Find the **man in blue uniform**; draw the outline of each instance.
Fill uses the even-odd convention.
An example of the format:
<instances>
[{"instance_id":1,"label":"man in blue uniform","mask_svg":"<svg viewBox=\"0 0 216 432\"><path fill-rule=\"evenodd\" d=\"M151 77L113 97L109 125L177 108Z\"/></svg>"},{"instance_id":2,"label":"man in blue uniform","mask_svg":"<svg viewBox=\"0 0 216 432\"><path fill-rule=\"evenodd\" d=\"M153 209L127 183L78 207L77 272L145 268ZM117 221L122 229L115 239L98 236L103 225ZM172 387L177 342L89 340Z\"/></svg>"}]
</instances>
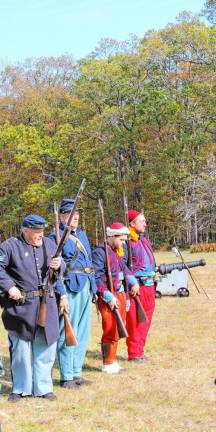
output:
<instances>
[{"instance_id":1,"label":"man in blue uniform","mask_svg":"<svg viewBox=\"0 0 216 432\"><path fill-rule=\"evenodd\" d=\"M23 397L33 395L54 401L56 397L53 393L53 385L51 373L55 358L57 340L59 336L59 327L58 310L55 295L51 286L46 293L46 302L47 310L45 327L41 327L37 324L40 308L40 300L42 293L43 282L49 267L54 270L56 277L65 269L60 258L51 258L55 255L56 246L50 239L44 238L44 230L46 223L44 219L37 215L29 215L23 219L22 232L19 237L12 237L0 244L0 289L5 295L3 302L4 310L2 316L3 322L9 336L12 384L12 392L8 400L15 403ZM64 296L65 292L62 288L60 304L62 310L68 306Z\"/></svg>"},{"instance_id":2,"label":"man in blue uniform","mask_svg":"<svg viewBox=\"0 0 216 432\"><path fill-rule=\"evenodd\" d=\"M63 248L62 256L66 264L66 269L64 277L69 306L69 317L78 341L78 346L66 346L63 318L60 318L60 337L57 350L60 369L60 385L64 388L77 389L84 384L89 384L92 382L82 377L82 369L89 339L90 327L90 310L92 294L96 292L96 286L92 261L90 244L86 235L78 226L79 220L79 212L76 211L71 222L71 232L68 239ZM63 199L61 203L59 211L60 221L60 238L68 221L69 215L73 207L74 199ZM56 241L55 231L48 236Z\"/></svg>"}]
</instances>

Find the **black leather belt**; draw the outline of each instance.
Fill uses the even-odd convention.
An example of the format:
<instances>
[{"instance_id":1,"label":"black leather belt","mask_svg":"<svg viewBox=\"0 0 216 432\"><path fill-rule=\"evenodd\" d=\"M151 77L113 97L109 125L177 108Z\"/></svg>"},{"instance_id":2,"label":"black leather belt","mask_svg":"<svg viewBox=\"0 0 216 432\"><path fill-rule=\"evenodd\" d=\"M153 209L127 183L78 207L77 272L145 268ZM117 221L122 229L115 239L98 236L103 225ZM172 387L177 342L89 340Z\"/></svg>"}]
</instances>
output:
<instances>
[{"instance_id":1,"label":"black leather belt","mask_svg":"<svg viewBox=\"0 0 216 432\"><path fill-rule=\"evenodd\" d=\"M21 289L20 290L20 291L23 297L19 300L17 301L12 299L8 297L7 293L4 293L0 291L0 306L3 307L10 307L17 303L21 305L24 304L26 300L34 299L40 297L44 296L43 295L44 290L41 288L37 289L39 290L25 291ZM49 294L50 298L54 296L54 292L53 288L46 288L45 291L46 294Z\"/></svg>"},{"instance_id":2,"label":"black leather belt","mask_svg":"<svg viewBox=\"0 0 216 432\"><path fill-rule=\"evenodd\" d=\"M21 291L22 295L23 295L23 299L24 301L29 299L33 299L38 297L42 297L44 292L44 290L41 288L37 290L27 291ZM45 293L47 294L51 294L49 295L52 296L54 295L54 291L53 288L47 288L46 290L45 288Z\"/></svg>"},{"instance_id":3,"label":"black leather belt","mask_svg":"<svg viewBox=\"0 0 216 432\"><path fill-rule=\"evenodd\" d=\"M135 277L138 279L138 283L141 285L144 285L145 283L149 278L150 277L141 276L139 277Z\"/></svg>"}]
</instances>

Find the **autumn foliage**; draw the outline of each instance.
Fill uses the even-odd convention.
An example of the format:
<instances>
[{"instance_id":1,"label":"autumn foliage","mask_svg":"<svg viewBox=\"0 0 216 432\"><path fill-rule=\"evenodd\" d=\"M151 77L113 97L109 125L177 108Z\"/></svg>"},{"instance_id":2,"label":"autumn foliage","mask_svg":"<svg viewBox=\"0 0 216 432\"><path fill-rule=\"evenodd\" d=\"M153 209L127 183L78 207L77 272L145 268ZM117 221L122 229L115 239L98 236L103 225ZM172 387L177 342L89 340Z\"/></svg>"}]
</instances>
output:
<instances>
[{"instance_id":1,"label":"autumn foliage","mask_svg":"<svg viewBox=\"0 0 216 432\"><path fill-rule=\"evenodd\" d=\"M107 223L113 218L123 220L122 189L126 190L130 207L143 209L149 222L149 233L155 244L172 243L172 238L185 245L202 241L215 240L216 219L215 102L215 49L216 33L214 27L185 12L176 22L159 31L151 30L141 39L134 37L124 43L108 39L103 40L92 54L76 63L71 56L31 59L20 65L10 65L0 72L0 195L1 229L4 237L18 232L21 218L28 212L38 212L47 217L52 224L52 211L53 201L59 201L63 196L74 196L83 177L87 178L87 190L96 196L104 199ZM82 203L85 213L84 223L94 241L97 218L96 203L86 196Z\"/></svg>"}]
</instances>

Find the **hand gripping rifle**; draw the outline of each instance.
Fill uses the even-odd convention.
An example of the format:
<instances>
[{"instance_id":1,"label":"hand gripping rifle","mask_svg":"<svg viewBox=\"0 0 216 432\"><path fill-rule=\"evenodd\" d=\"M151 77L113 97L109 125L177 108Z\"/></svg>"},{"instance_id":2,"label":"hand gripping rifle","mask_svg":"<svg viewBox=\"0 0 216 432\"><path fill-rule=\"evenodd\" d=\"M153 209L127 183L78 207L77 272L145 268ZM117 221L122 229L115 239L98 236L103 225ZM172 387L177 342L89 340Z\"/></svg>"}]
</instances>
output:
<instances>
[{"instance_id":1,"label":"hand gripping rifle","mask_svg":"<svg viewBox=\"0 0 216 432\"><path fill-rule=\"evenodd\" d=\"M66 242L70 233L71 229L70 225L77 208L77 206L81 198L83 191L85 187L86 180L84 179L83 179L78 192L72 209L69 215L69 218L67 224L64 229L63 234L55 252L54 258L58 257L61 255L64 245ZM38 325L42 326L40 327L45 327L46 323L47 307L46 302L47 292L49 291L49 287L53 285L53 281L54 271L50 268L49 268L43 284L43 292L40 309L38 321Z\"/></svg>"},{"instance_id":2,"label":"hand gripping rifle","mask_svg":"<svg viewBox=\"0 0 216 432\"><path fill-rule=\"evenodd\" d=\"M78 342L72 326L68 316L68 314L65 310L63 313L64 320L65 340L66 346L77 346L78 344ZM56 242L58 246L60 242L59 220L59 211L58 207L56 203L54 203L54 208L55 224Z\"/></svg>"},{"instance_id":3,"label":"hand gripping rifle","mask_svg":"<svg viewBox=\"0 0 216 432\"><path fill-rule=\"evenodd\" d=\"M141 303L138 295L136 294L133 298L135 301L136 307L136 311L137 321L141 323L147 322L148 321L145 310L144 309ZM125 192L123 192L123 196L124 214L125 224L129 230L128 208L128 205L127 198L125 194ZM129 267L132 272L133 270L132 253L131 246L130 236L127 241Z\"/></svg>"},{"instance_id":4,"label":"hand gripping rifle","mask_svg":"<svg viewBox=\"0 0 216 432\"><path fill-rule=\"evenodd\" d=\"M110 266L108 249L108 245L107 243L105 226L104 211L102 201L103 200L99 199L99 208L101 216L102 227L104 244L106 259L107 276L108 286L109 290L114 294L114 291L112 277ZM117 307L114 307L113 312L115 314L119 338L123 338L128 337L128 334L121 316Z\"/></svg>"}]
</instances>

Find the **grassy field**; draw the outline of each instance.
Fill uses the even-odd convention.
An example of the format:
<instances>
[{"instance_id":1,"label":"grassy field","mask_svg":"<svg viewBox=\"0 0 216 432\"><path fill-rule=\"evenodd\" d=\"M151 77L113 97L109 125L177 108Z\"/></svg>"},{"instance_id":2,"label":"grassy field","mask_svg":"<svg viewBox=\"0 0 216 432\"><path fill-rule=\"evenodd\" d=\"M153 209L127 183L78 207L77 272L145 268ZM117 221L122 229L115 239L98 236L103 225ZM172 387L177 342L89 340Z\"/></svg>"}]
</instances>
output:
<instances>
[{"instance_id":1,"label":"grassy field","mask_svg":"<svg viewBox=\"0 0 216 432\"><path fill-rule=\"evenodd\" d=\"M197 293L190 281L190 298L165 297L156 300L156 309L147 347L148 362L142 365L136 366L127 362L125 343L122 339L119 346L119 361L126 370L117 376L104 375L100 371L101 362L100 347L100 324L93 309L91 339L85 363L84 376L94 381L93 385L76 390L61 389L58 384L59 374L57 364L54 370L55 392L59 399L55 403L32 398L24 400L15 405L7 403L7 398L10 391L10 379L7 346L7 336L1 324L0 341L0 351L3 355L7 373L1 380L0 413L3 432L48 432L77 432L81 431L122 432L169 432L180 431L184 432L195 431L205 432L216 431L216 386L214 382L216 375L216 336L215 332L216 322L216 253L202 254L190 254L185 251L184 256L187 260L206 258L207 266L194 269L193 272L211 297L211 302L202 294ZM177 261L173 253L156 253L157 263Z\"/></svg>"}]
</instances>

